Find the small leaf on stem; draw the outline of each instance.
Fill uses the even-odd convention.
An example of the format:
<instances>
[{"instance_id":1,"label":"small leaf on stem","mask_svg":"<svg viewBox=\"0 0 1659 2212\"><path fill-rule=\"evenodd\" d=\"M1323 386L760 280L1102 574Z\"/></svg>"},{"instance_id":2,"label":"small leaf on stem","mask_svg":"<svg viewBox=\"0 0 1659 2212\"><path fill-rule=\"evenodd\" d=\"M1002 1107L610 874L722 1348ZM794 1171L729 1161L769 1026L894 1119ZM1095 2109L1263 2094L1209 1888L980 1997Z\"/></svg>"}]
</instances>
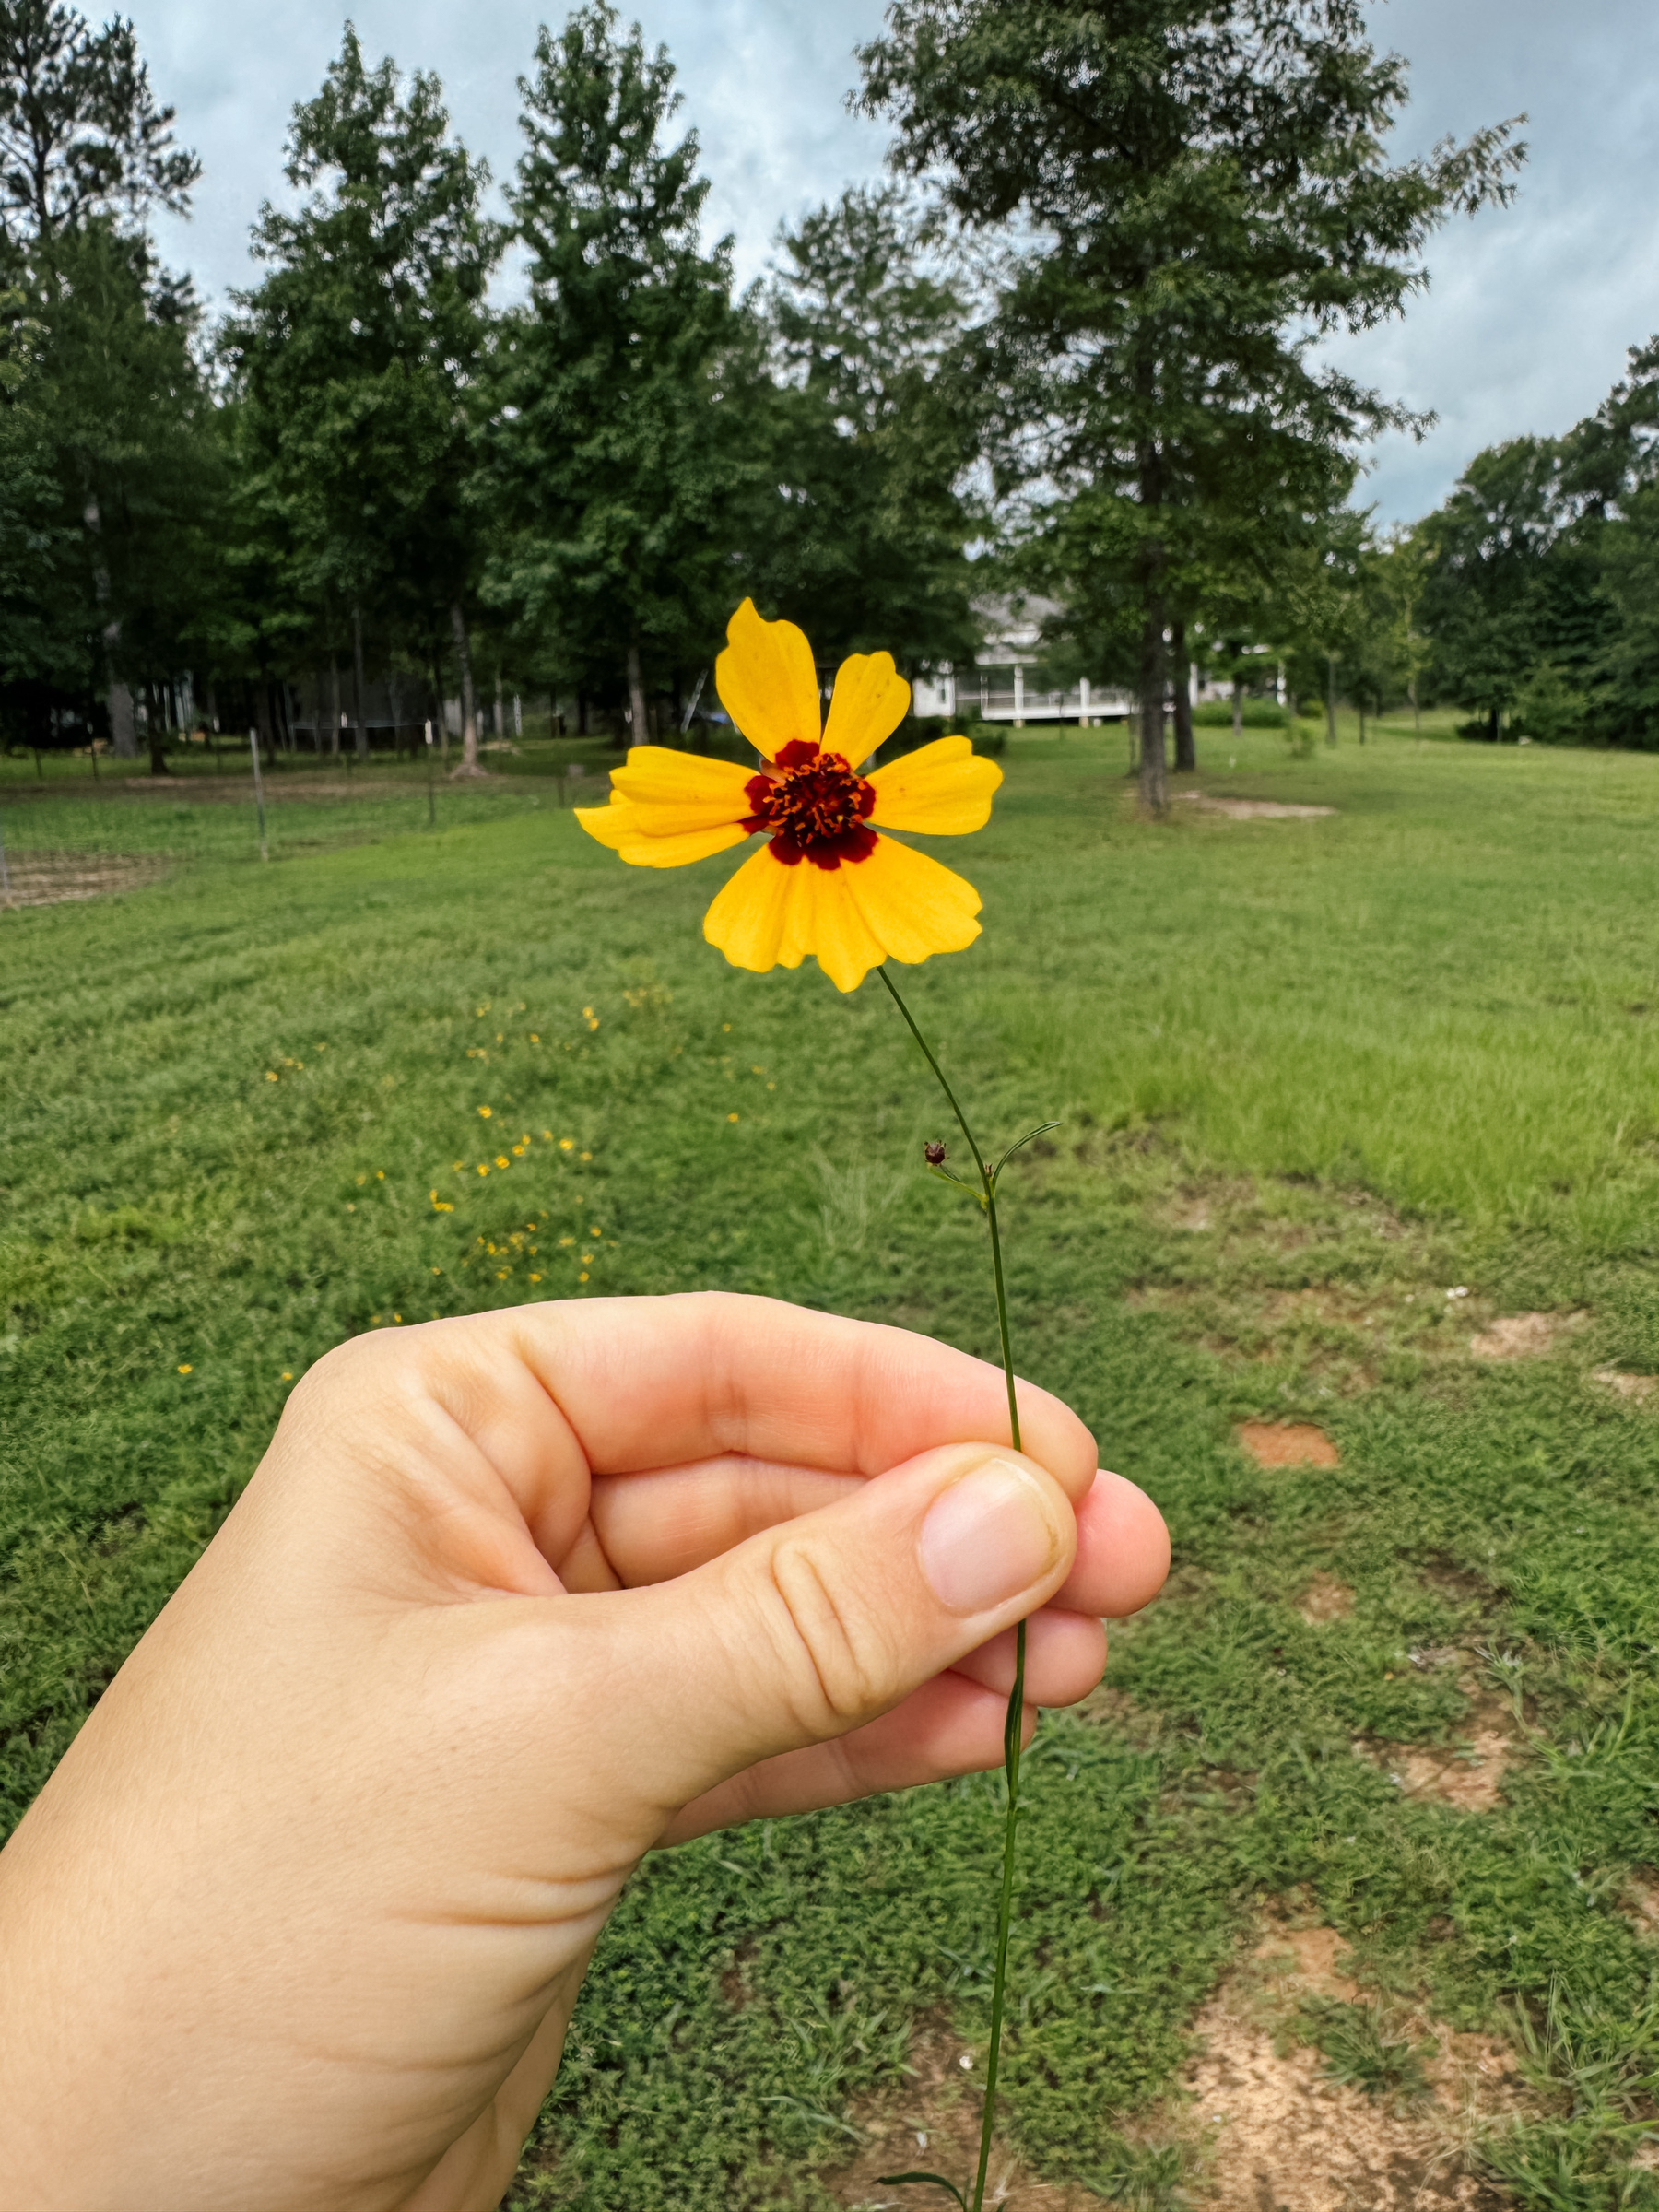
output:
<instances>
[{"instance_id":1,"label":"small leaf on stem","mask_svg":"<svg viewBox=\"0 0 1659 2212\"><path fill-rule=\"evenodd\" d=\"M921 2171L911 2172L876 2176L877 2183L882 2186L910 2183L924 2183L935 2185L946 2191L964 2212L968 2212L967 2201L961 2191L953 2183L944 2177L935 2173Z\"/></svg>"}]
</instances>

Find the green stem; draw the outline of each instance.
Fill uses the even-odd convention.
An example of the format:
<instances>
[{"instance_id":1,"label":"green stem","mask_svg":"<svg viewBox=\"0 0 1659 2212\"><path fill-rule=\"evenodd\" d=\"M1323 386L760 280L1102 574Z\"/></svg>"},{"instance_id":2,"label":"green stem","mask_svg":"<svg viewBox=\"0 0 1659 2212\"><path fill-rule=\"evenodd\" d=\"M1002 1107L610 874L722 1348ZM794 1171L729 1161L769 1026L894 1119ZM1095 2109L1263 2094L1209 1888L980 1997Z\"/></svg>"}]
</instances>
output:
<instances>
[{"instance_id":1,"label":"green stem","mask_svg":"<svg viewBox=\"0 0 1659 2212\"><path fill-rule=\"evenodd\" d=\"M1017 1628L1015 1677L1006 1710L1004 1741L1006 1804L987 2071L977 2171L970 2212L982 2212L994 2124L1015 1880L1027 1641L1027 1624L1022 1620ZM979 1172L990 1230L1000 1343L1006 1389L1012 1445L1022 1448L997 1211L994 1176L975 1139L955 1093L884 964L877 970L949 1103Z\"/></svg>"}]
</instances>

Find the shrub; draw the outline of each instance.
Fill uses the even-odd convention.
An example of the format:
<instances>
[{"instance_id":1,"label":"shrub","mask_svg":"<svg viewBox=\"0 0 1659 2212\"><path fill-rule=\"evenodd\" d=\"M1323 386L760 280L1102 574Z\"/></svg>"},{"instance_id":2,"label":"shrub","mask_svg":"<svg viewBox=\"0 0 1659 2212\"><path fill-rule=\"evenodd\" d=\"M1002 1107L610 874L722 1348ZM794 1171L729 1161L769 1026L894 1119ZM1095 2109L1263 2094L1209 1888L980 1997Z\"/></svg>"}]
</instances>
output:
<instances>
[{"instance_id":1,"label":"shrub","mask_svg":"<svg viewBox=\"0 0 1659 2212\"><path fill-rule=\"evenodd\" d=\"M1245 727L1281 729L1287 726L1289 719L1288 710L1268 700L1246 697L1241 705L1241 720ZM1231 702L1228 700L1212 700L1198 704L1192 712L1195 726L1211 727L1230 727L1232 719Z\"/></svg>"}]
</instances>

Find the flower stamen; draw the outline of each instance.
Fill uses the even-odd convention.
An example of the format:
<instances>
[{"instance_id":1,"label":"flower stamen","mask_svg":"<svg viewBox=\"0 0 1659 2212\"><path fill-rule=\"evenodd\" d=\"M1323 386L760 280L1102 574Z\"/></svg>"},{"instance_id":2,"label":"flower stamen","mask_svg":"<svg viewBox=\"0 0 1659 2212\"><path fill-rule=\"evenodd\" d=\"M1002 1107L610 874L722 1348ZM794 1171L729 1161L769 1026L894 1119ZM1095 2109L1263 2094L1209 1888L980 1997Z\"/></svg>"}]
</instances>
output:
<instances>
[{"instance_id":1,"label":"flower stamen","mask_svg":"<svg viewBox=\"0 0 1659 2212\"><path fill-rule=\"evenodd\" d=\"M770 851L783 865L796 865L804 859L827 871L866 859L878 844L877 833L866 825L877 797L874 787L840 753L827 752L810 741L795 739L780 749L772 768L751 778L746 793L753 810L742 824L746 829L771 832Z\"/></svg>"}]
</instances>

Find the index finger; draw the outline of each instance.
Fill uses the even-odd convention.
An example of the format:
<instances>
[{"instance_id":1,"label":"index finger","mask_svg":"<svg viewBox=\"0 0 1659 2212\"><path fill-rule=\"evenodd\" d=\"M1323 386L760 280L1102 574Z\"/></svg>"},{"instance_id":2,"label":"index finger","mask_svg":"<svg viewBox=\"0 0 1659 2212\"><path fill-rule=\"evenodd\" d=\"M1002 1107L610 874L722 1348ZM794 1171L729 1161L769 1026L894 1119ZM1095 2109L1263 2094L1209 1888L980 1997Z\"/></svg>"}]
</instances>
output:
<instances>
[{"instance_id":1,"label":"index finger","mask_svg":"<svg viewBox=\"0 0 1659 2212\"><path fill-rule=\"evenodd\" d=\"M517 1351L563 1415L594 1473L611 1476L676 1465L729 1453L836 1473L875 1475L944 1443L1008 1440L1006 1385L999 1368L914 1333L735 1293L698 1293L653 1298L590 1300L518 1309L512 1317ZM1099 1463L1094 1441L1082 1421L1055 1396L1021 1382L1017 1392L1023 1450L1047 1468L1076 1503L1088 1494Z\"/></svg>"}]
</instances>

